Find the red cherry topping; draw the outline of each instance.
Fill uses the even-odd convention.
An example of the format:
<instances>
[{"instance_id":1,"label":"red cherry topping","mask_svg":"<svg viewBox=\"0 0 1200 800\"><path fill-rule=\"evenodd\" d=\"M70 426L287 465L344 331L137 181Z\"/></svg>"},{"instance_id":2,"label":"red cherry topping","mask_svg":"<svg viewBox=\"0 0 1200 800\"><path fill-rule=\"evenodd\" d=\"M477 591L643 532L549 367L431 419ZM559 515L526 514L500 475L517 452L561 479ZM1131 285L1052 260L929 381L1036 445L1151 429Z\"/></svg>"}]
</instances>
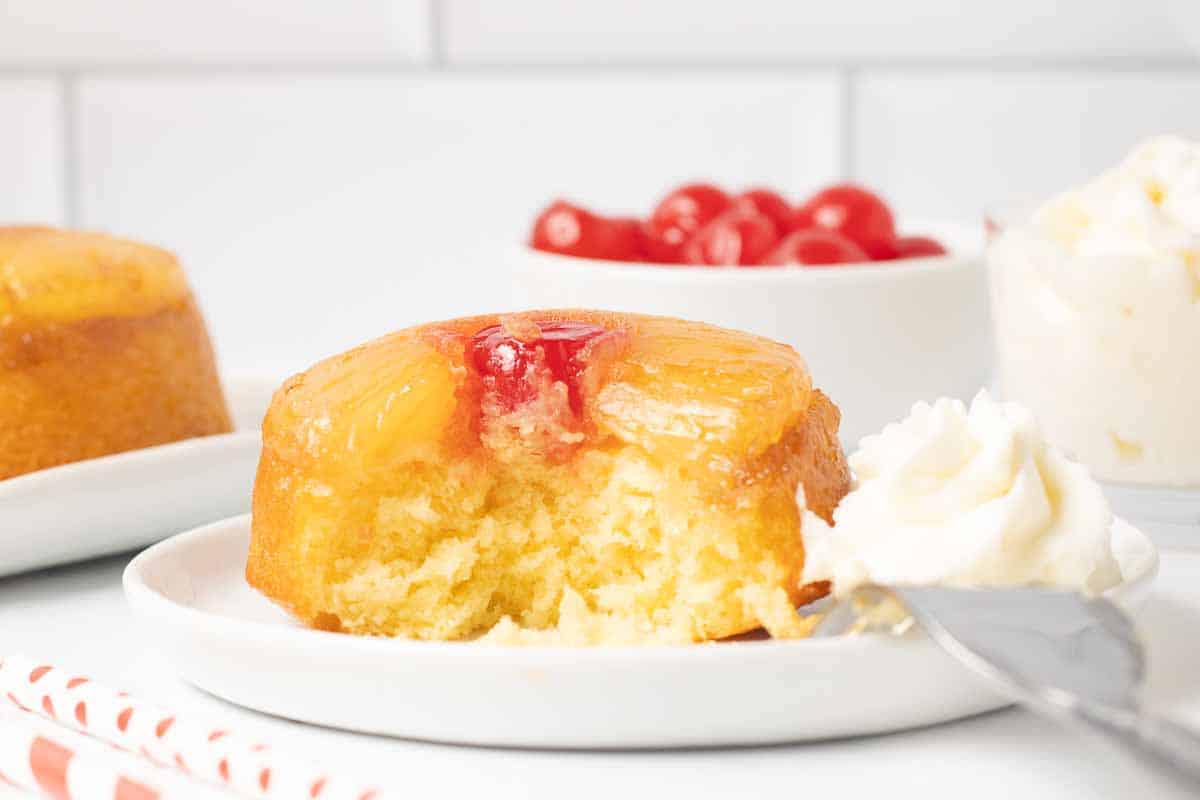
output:
<instances>
[{"instance_id":1,"label":"red cherry topping","mask_svg":"<svg viewBox=\"0 0 1200 800\"><path fill-rule=\"evenodd\" d=\"M677 264L684 263L683 256L683 251L690 237L677 228L668 228L664 230L659 230L648 220L640 224L637 233L639 251L650 261L662 264Z\"/></svg>"},{"instance_id":2,"label":"red cherry topping","mask_svg":"<svg viewBox=\"0 0 1200 800\"><path fill-rule=\"evenodd\" d=\"M856 243L873 259L880 260L894 257L895 228L893 215L884 201L873 193L861 187L850 184L830 186L819 192L796 210L791 218L790 229L794 231L820 228L837 233Z\"/></svg>"},{"instance_id":3,"label":"red cherry topping","mask_svg":"<svg viewBox=\"0 0 1200 800\"><path fill-rule=\"evenodd\" d=\"M486 389L496 392L508 411L534 398L537 394L541 370L548 370L552 379L566 384L571 408L578 415L583 407L579 384L581 375L586 366L583 350L590 342L613 332L593 324L573 321L531 323L532 338L524 335L520 339L501 325L488 327L475 334L470 345L472 361L484 380Z\"/></svg>"},{"instance_id":4,"label":"red cherry topping","mask_svg":"<svg viewBox=\"0 0 1200 800\"><path fill-rule=\"evenodd\" d=\"M716 218L698 232L688 243L684 251L685 261L690 264L711 265L750 265L760 263L761 259L777 243L779 238L774 225L768 217L743 207L736 207Z\"/></svg>"},{"instance_id":5,"label":"red cherry topping","mask_svg":"<svg viewBox=\"0 0 1200 800\"><path fill-rule=\"evenodd\" d=\"M600 228L600 238L607 243L601 257L612 260L627 261L638 261L644 258L640 245L640 220L630 217L611 218L597 217Z\"/></svg>"},{"instance_id":6,"label":"red cherry topping","mask_svg":"<svg viewBox=\"0 0 1200 800\"><path fill-rule=\"evenodd\" d=\"M877 240L871 244L871 248L868 252L870 259L874 261L885 261L899 259L899 253L896 247L895 239L892 240ZM866 246L862 249L866 250Z\"/></svg>"},{"instance_id":7,"label":"red cherry topping","mask_svg":"<svg viewBox=\"0 0 1200 800\"><path fill-rule=\"evenodd\" d=\"M815 266L869 261L867 253L851 240L834 232L820 229L812 229L794 232L785 237L773 251L767 255L763 263L769 265L804 265Z\"/></svg>"},{"instance_id":8,"label":"red cherry topping","mask_svg":"<svg viewBox=\"0 0 1200 800\"><path fill-rule=\"evenodd\" d=\"M681 186L671 192L660 202L644 225L642 238L643 248L651 259L665 263L681 263L683 259L683 250L689 238L706 224L730 207L732 201L724 191L710 184L695 183Z\"/></svg>"},{"instance_id":9,"label":"red cherry topping","mask_svg":"<svg viewBox=\"0 0 1200 800\"><path fill-rule=\"evenodd\" d=\"M770 189L762 188L753 188L736 195L733 201L735 205L747 205L757 212L767 217L775 224L780 235L788 231L792 212L791 208L783 197Z\"/></svg>"},{"instance_id":10,"label":"red cherry topping","mask_svg":"<svg viewBox=\"0 0 1200 800\"><path fill-rule=\"evenodd\" d=\"M638 235L638 222L632 219L603 217L559 199L540 213L531 231L530 244L534 249L585 258L619 260L635 260L639 258Z\"/></svg>"},{"instance_id":11,"label":"red cherry topping","mask_svg":"<svg viewBox=\"0 0 1200 800\"><path fill-rule=\"evenodd\" d=\"M943 255L947 253L946 248L933 238L921 236L905 236L896 238L895 244L898 258L910 258Z\"/></svg>"}]
</instances>

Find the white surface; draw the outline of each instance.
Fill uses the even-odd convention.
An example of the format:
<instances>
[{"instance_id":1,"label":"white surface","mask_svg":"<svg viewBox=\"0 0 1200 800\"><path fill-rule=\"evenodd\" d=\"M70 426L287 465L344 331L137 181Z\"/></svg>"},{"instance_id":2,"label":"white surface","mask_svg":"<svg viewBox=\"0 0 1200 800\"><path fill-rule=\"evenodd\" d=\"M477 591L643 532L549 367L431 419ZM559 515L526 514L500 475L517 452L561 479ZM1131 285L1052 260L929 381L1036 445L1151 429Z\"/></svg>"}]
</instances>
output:
<instances>
[{"instance_id":1,"label":"white surface","mask_svg":"<svg viewBox=\"0 0 1200 800\"><path fill-rule=\"evenodd\" d=\"M226 392L235 421L234 433L204 437L77 462L0 481L0 574L8 574L94 557L146 545L206 521L247 511L261 444L258 426L275 385L249 379L226 381Z\"/></svg>"},{"instance_id":2,"label":"white surface","mask_svg":"<svg viewBox=\"0 0 1200 800\"><path fill-rule=\"evenodd\" d=\"M57 82L43 78L0 78L0 187L0 225L12 222L62 222L65 212L62 148L62 100ZM0 17L0 30L5 26Z\"/></svg>"},{"instance_id":3,"label":"white surface","mask_svg":"<svg viewBox=\"0 0 1200 800\"><path fill-rule=\"evenodd\" d=\"M0 624L4 648L87 673L110 685L128 689L168 707L222 723L331 767L350 768L391 781L412 797L562 798L564 791L584 800L641 797L729 798L751 793L757 796L916 797L951 800L1061 800L1065 797L1105 800L1152 797L1156 800L1182 800L1113 756L1026 713L1012 710L901 734L805 745L668 752L531 752L446 746L351 734L279 720L240 709L194 689L178 679L150 633L126 605L119 581L128 557L0 580ZM1151 655L1146 696L1149 706L1200 726L1200 685L1195 668L1200 656L1200 553L1166 553L1162 570L1139 621ZM721 692L735 698L745 688L734 684Z\"/></svg>"},{"instance_id":4,"label":"white surface","mask_svg":"<svg viewBox=\"0 0 1200 800\"><path fill-rule=\"evenodd\" d=\"M600 207L649 209L670 184L701 173L734 184L766 180L798 193L834 176L838 164L837 92L833 76L780 77L763 73L677 77L630 73L609 77L356 77L291 80L284 77L85 81L82 86L83 222L159 242L181 254L206 314L225 368L267 372L280 363L292 371L380 334L420 322L503 309L509 293L503 254L524 238L537 210L561 192ZM258 313L246 298L268 298L271 314ZM762 123L747 128L745 115Z\"/></svg>"},{"instance_id":5,"label":"white surface","mask_svg":"<svg viewBox=\"0 0 1200 800\"><path fill-rule=\"evenodd\" d=\"M524 747L629 748L763 744L886 732L931 724L995 709L1005 703L930 640L916 634L901 639L883 635L669 647L583 648L516 647L358 637L304 629L243 580L251 518L243 516L197 529L152 547L131 563L125 575L126 595L185 679L219 697L268 713L340 728L457 743ZM1148 538L1118 521L1111 535L1125 581L1108 595L1127 608L1141 606L1159 564Z\"/></svg>"},{"instance_id":6,"label":"white surface","mask_svg":"<svg viewBox=\"0 0 1200 800\"><path fill-rule=\"evenodd\" d=\"M881 264L819 269L726 269L670 267L590 261L517 248L511 250L514 276L512 305L516 308L588 307L649 313L699 320L759 334L792 345L806 361L815 383L842 409L841 440L849 445L906 415L914 402L945 396L969 399L989 380L991 353L986 282L982 260L969 249L962 255Z\"/></svg>"},{"instance_id":7,"label":"white surface","mask_svg":"<svg viewBox=\"0 0 1200 800\"><path fill-rule=\"evenodd\" d=\"M85 0L5 0L0 5L0 64L126 64L164 61L191 63L233 61L249 64L294 59L306 61L421 60L429 56L429 0L261 0L248 3L237 0L206 0L202 4L183 0L107 0L101 4Z\"/></svg>"},{"instance_id":8,"label":"white surface","mask_svg":"<svg viewBox=\"0 0 1200 800\"><path fill-rule=\"evenodd\" d=\"M971 3L968 14L961 0L846 0L836 3L754 0L746 5L718 0L609 0L603 3L564 3L559 0L526 0L518 4L471 0L444 0L444 25L450 58L457 62L510 63L603 63L615 57L641 62L704 61L765 62L848 58L985 60L991 58L1149 57L1154 58L1187 55L1187 44L1156 1L1134 4L1124 0L1013 0L1001 3Z\"/></svg>"},{"instance_id":9,"label":"white surface","mask_svg":"<svg viewBox=\"0 0 1200 800\"><path fill-rule=\"evenodd\" d=\"M1076 185L1116 162L1140 139L1160 132L1194 133L1200 126L1200 105L1178 102L1178 98L1200 95L1200 75L1195 72L1067 72L1045 73L1030 69L1000 72L864 71L855 94L856 139L854 143L857 173L874 184L905 214L975 221L986 211L1007 210L1012 203L1039 202L1067 187Z\"/></svg>"}]
</instances>

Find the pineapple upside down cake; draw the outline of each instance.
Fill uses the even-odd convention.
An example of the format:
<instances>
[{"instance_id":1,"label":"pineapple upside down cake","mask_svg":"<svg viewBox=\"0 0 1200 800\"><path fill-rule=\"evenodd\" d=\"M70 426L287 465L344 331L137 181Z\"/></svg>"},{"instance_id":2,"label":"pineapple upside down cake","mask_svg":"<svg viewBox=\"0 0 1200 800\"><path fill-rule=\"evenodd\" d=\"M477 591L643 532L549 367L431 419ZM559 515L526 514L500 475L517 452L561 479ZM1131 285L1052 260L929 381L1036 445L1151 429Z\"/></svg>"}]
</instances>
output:
<instances>
[{"instance_id":1,"label":"pineapple upside down cake","mask_svg":"<svg viewBox=\"0 0 1200 800\"><path fill-rule=\"evenodd\" d=\"M246 573L250 583L313 628L420 639L566 645L680 643L718 639L763 627L774 637L803 637L810 626L795 610L813 591L802 585L801 502L826 520L849 486L849 472L836 435L839 411L812 383L801 357L789 347L755 336L693 322L628 314L557 310L462 319L405 329L319 363L277 390L263 425L263 450L254 491L252 534Z\"/></svg>"},{"instance_id":2,"label":"pineapple upside down cake","mask_svg":"<svg viewBox=\"0 0 1200 800\"><path fill-rule=\"evenodd\" d=\"M178 261L165 250L99 234L31 227L0 227L0 480L80 460L231 430L231 420L220 385L213 351L203 320Z\"/></svg>"}]
</instances>

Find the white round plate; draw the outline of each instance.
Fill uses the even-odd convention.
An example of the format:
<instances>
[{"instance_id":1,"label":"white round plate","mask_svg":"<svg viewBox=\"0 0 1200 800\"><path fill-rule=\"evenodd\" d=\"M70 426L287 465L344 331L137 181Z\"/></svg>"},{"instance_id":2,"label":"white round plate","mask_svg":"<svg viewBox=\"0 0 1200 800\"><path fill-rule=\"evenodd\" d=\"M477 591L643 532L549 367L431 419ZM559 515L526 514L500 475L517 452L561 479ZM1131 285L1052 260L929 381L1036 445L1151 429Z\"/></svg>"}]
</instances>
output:
<instances>
[{"instance_id":1,"label":"white round plate","mask_svg":"<svg viewBox=\"0 0 1200 800\"><path fill-rule=\"evenodd\" d=\"M758 641L670 647L529 648L461 643L437 643L352 636L305 629L248 586L243 576L251 519L244 515L182 534L148 549L130 563L123 578L130 605L148 622L147 634L164 648L185 680L232 703L291 719L365 732L467 744L567 748L632 748L761 744L882 733L955 719L1004 706L1005 702L921 634L898 638L880 634L794 641ZM1126 580L1111 596L1126 609L1140 605L1158 568L1157 552L1147 538L1124 522L1114 524L1114 546Z\"/></svg>"},{"instance_id":2,"label":"white round plate","mask_svg":"<svg viewBox=\"0 0 1200 800\"><path fill-rule=\"evenodd\" d=\"M251 378L226 380L226 394L236 427L233 433L198 438L81 461L0 481L0 576L61 564L141 547L188 528L248 511L255 470L261 445L259 427L275 384Z\"/></svg>"}]
</instances>

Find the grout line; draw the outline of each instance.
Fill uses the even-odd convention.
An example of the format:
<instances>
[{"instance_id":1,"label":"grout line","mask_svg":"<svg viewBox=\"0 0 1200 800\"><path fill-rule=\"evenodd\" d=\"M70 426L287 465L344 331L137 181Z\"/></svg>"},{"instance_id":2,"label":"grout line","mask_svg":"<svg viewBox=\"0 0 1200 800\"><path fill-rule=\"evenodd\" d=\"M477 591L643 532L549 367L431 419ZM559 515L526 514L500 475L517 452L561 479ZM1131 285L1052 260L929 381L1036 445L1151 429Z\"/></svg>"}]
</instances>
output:
<instances>
[{"instance_id":1,"label":"grout line","mask_svg":"<svg viewBox=\"0 0 1200 800\"><path fill-rule=\"evenodd\" d=\"M417 61L384 59L376 61L329 61L199 63L175 62L149 63L101 63L67 62L58 65L31 67L0 64L0 78L11 78L61 75L65 73L88 77L179 78L198 78L232 76L275 76L290 77L301 76L410 75L429 71L429 64Z\"/></svg>"},{"instance_id":2,"label":"grout line","mask_svg":"<svg viewBox=\"0 0 1200 800\"><path fill-rule=\"evenodd\" d=\"M447 61L446 54L446 46L444 34L444 9L442 0L427 0L429 5L429 23L431 64L435 69L444 67Z\"/></svg>"},{"instance_id":3,"label":"grout line","mask_svg":"<svg viewBox=\"0 0 1200 800\"><path fill-rule=\"evenodd\" d=\"M72 72L66 71L59 74L60 85L62 121L62 186L66 227L77 228L81 225L79 151L80 134L79 127L79 95L78 88L79 76Z\"/></svg>"},{"instance_id":4,"label":"grout line","mask_svg":"<svg viewBox=\"0 0 1200 800\"><path fill-rule=\"evenodd\" d=\"M901 72L933 73L955 71L983 73L994 72L1071 72L1132 73L1200 72L1200 57L1087 58L1047 59L974 58L848 58L823 59L768 59L753 61L688 61L643 61L631 60L620 62L591 61L587 62L520 62L482 61L448 64L450 70L468 72L491 71L640 71L661 72L684 71L830 71L839 69L878 70Z\"/></svg>"},{"instance_id":5,"label":"grout line","mask_svg":"<svg viewBox=\"0 0 1200 800\"><path fill-rule=\"evenodd\" d=\"M842 180L853 181L857 174L857 156L858 126L857 103L859 72L858 67L847 67L841 75L841 105L840 109L841 125L841 160L840 167Z\"/></svg>"},{"instance_id":6,"label":"grout line","mask_svg":"<svg viewBox=\"0 0 1200 800\"><path fill-rule=\"evenodd\" d=\"M541 62L519 63L500 62L448 63L445 53L439 3L430 0L439 11L433 24L434 64L449 72L471 74L539 73L556 75L562 72L608 74L627 72L681 73L686 72L826 72L848 69L857 71L884 70L894 73L972 72L977 73L1067 73L1074 72L1162 74L1171 72L1200 74L1200 59L1188 58L1136 59L993 59L894 59L790 60L743 62L732 61L622 62ZM399 58L355 61L326 61L228 62L222 63L186 62L137 63L69 62L32 66L0 63L0 77L29 77L87 73L100 76L172 77L241 74L261 75L314 73L337 75L408 74L428 72L429 64Z\"/></svg>"}]
</instances>

